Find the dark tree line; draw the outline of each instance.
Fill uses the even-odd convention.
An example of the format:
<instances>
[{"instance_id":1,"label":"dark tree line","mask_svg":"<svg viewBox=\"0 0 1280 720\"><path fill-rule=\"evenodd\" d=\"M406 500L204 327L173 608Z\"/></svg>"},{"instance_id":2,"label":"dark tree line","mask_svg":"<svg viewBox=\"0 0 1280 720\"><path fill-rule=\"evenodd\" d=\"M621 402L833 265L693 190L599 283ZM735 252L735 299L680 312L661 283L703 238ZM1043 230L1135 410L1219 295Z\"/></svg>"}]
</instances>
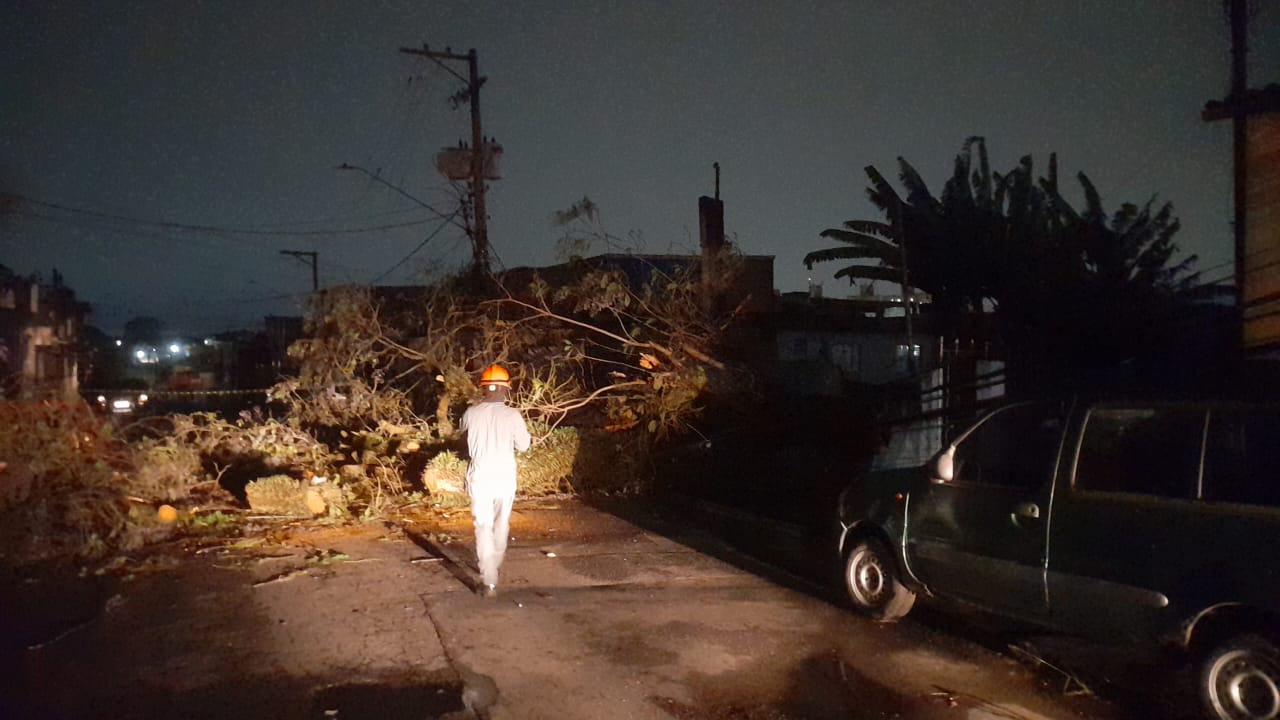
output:
<instances>
[{"instance_id":1,"label":"dark tree line","mask_svg":"<svg viewBox=\"0 0 1280 720\"><path fill-rule=\"evenodd\" d=\"M966 340L975 316L991 311L1011 366L1051 373L1105 367L1169 349L1185 329L1186 293L1196 285L1195 255L1176 260L1178 221L1169 202L1124 203L1111 214L1105 210L1098 190L1083 172L1076 176L1084 194L1084 206L1076 210L1061 194L1055 155L1050 155L1048 175L1036 178L1030 155L1004 174L991 170L983 138L967 139L940 196L935 196L911 164L899 157L900 193L875 167L867 166L869 200L884 213L885 220L852 220L820 234L842 245L806 254L804 264L852 260L834 274L838 279L901 282L904 256L910 286L931 295L937 326L945 341Z\"/></svg>"}]
</instances>

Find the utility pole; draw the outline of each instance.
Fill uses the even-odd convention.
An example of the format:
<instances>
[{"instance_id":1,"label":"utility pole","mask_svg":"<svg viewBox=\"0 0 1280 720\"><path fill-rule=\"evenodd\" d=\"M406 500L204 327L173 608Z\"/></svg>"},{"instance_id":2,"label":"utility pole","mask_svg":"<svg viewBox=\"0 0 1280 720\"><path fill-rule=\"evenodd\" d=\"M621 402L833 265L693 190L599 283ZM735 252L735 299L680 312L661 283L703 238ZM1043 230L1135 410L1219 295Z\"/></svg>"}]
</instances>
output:
<instances>
[{"instance_id":1,"label":"utility pole","mask_svg":"<svg viewBox=\"0 0 1280 720\"><path fill-rule=\"evenodd\" d=\"M281 250L280 254L294 257L300 261L310 265L312 272L312 288L313 292L318 291L318 253L314 251L303 251Z\"/></svg>"},{"instance_id":2,"label":"utility pole","mask_svg":"<svg viewBox=\"0 0 1280 720\"><path fill-rule=\"evenodd\" d=\"M1235 245L1234 259L1237 311L1240 315L1241 330L1243 334L1246 280L1247 198L1248 169L1247 156L1247 116L1242 106L1248 90L1247 65L1248 10L1246 0L1230 0L1228 8L1231 40L1231 79L1229 103L1237 105L1232 117L1233 133L1233 230Z\"/></svg>"},{"instance_id":3,"label":"utility pole","mask_svg":"<svg viewBox=\"0 0 1280 720\"><path fill-rule=\"evenodd\" d=\"M480 88L487 79L479 76L477 51L473 48L465 55L455 53L447 46L444 52L431 51L425 43L422 49L400 48L400 52L425 57L432 60L466 84L465 89L452 98L455 103L465 100L470 104L471 132L471 193L475 223L472 237L473 249L473 266L476 271L485 274L489 273L489 249L487 235L487 221L484 174L485 164L485 144L481 129L480 106ZM468 77L463 77L441 61L466 61L468 65Z\"/></svg>"}]
</instances>

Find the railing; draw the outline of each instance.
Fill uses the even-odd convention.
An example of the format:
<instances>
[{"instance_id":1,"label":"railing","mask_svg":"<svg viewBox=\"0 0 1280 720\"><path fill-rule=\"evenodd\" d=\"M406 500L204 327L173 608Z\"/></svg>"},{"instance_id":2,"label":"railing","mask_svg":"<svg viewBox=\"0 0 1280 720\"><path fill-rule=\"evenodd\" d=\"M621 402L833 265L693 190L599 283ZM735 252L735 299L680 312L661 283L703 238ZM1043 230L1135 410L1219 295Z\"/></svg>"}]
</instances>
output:
<instances>
[{"instance_id":1,"label":"railing","mask_svg":"<svg viewBox=\"0 0 1280 720\"><path fill-rule=\"evenodd\" d=\"M249 389L215 390L155 390L128 388L118 389L81 389L80 394L87 396L108 395L126 393L144 393L151 399L188 398L247 395L260 395L265 398L271 388Z\"/></svg>"},{"instance_id":2,"label":"railing","mask_svg":"<svg viewBox=\"0 0 1280 720\"><path fill-rule=\"evenodd\" d=\"M1007 373L1003 363L992 369L979 371L978 360L969 363L956 363L917 375L913 381L919 385L918 392L903 391L896 408L885 416L882 422L888 436L888 443L872 461L873 467L882 468L915 466L923 463L978 415L1007 401ZM943 380L947 375L960 375L962 379Z\"/></svg>"}]
</instances>

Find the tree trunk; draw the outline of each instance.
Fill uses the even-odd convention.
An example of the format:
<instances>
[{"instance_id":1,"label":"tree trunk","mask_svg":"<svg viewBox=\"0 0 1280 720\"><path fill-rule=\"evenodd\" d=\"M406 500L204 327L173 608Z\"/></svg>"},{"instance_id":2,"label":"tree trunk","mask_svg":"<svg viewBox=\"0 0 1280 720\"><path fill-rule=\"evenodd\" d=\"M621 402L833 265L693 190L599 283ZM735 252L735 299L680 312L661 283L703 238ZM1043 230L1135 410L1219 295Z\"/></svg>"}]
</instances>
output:
<instances>
[{"instance_id":1,"label":"tree trunk","mask_svg":"<svg viewBox=\"0 0 1280 720\"><path fill-rule=\"evenodd\" d=\"M441 394L437 404L436 416L437 422L437 431L441 439L449 439L455 434L455 430L450 418L451 398L447 392Z\"/></svg>"}]
</instances>

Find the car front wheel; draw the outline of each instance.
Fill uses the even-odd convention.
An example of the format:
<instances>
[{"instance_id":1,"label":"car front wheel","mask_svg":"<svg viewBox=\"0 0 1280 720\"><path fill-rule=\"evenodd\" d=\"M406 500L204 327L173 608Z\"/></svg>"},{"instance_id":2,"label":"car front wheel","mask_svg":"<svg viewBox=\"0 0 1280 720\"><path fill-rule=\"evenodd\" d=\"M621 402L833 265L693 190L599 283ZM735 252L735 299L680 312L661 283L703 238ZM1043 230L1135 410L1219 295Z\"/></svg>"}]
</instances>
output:
<instances>
[{"instance_id":1,"label":"car front wheel","mask_svg":"<svg viewBox=\"0 0 1280 720\"><path fill-rule=\"evenodd\" d=\"M1217 720L1272 720L1280 717L1280 654L1272 644L1257 635L1243 635L1219 646L1204 660L1200 680L1200 691L1210 718Z\"/></svg>"},{"instance_id":2,"label":"car front wheel","mask_svg":"<svg viewBox=\"0 0 1280 720\"><path fill-rule=\"evenodd\" d=\"M847 589L856 609L860 612L881 622L892 622L906 615L915 603L915 594L900 582L893 559L884 544L874 539L866 539L858 542L848 555L844 575Z\"/></svg>"}]
</instances>

